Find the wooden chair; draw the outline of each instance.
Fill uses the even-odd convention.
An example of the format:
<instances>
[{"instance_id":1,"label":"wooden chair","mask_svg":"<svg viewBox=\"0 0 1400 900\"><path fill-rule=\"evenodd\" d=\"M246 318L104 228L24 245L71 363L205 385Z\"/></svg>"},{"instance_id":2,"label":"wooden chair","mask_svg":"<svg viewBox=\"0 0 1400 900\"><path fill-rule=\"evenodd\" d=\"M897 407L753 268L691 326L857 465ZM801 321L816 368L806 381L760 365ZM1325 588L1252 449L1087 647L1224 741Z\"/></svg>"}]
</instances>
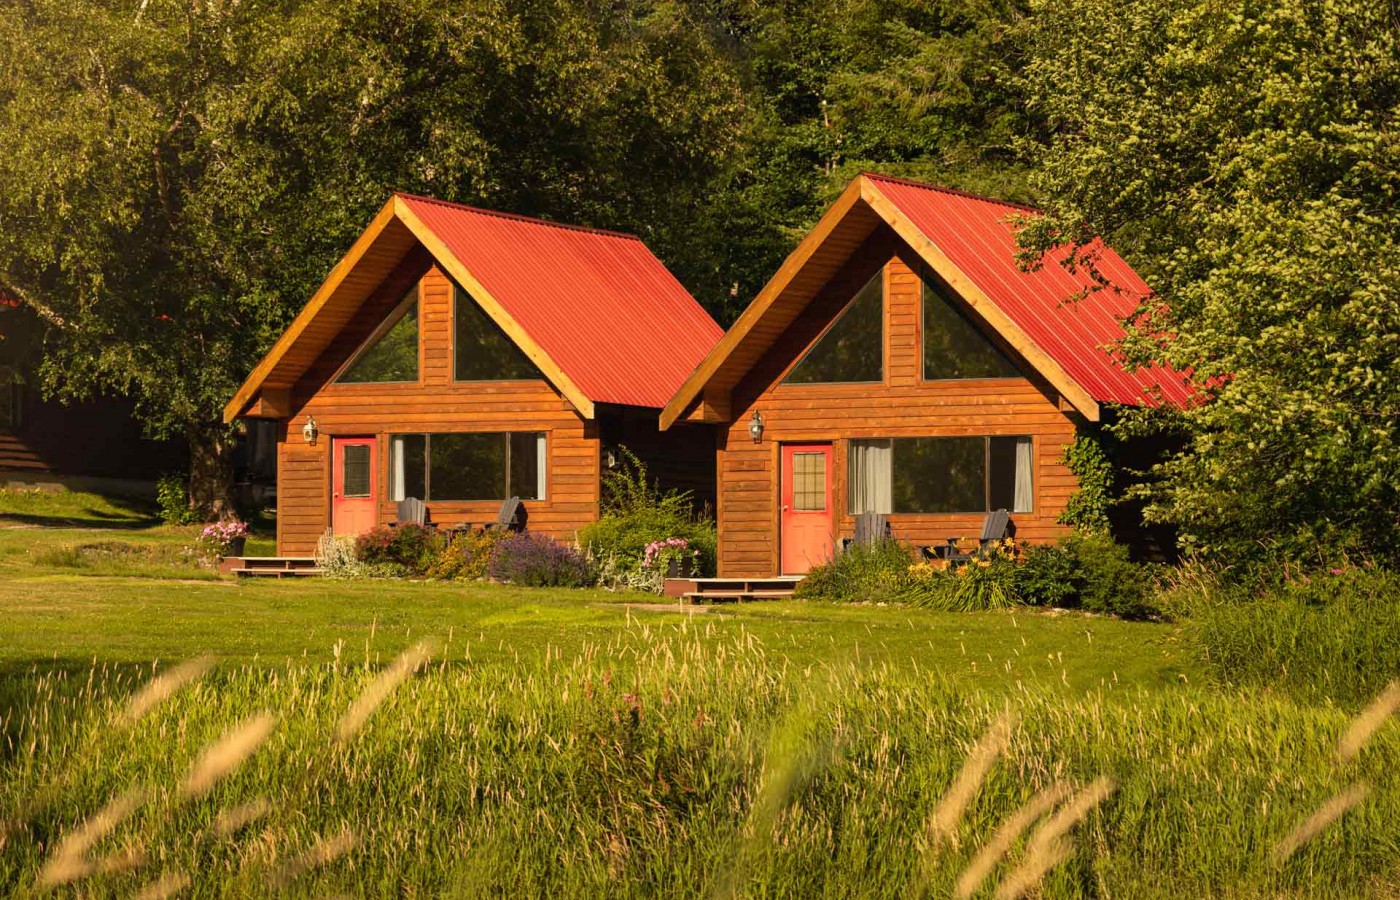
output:
<instances>
[{"instance_id":1,"label":"wooden chair","mask_svg":"<svg viewBox=\"0 0 1400 900\"><path fill-rule=\"evenodd\" d=\"M966 553L960 551L957 537L946 538L946 544L925 546L921 547L921 552L927 560L945 560L951 563L965 562L983 556L989 545L1014 534L1014 526L1006 509L1000 509L987 513L978 542L978 546L974 551Z\"/></svg>"},{"instance_id":2,"label":"wooden chair","mask_svg":"<svg viewBox=\"0 0 1400 900\"><path fill-rule=\"evenodd\" d=\"M453 530L467 531L479 528L483 531L504 530L518 531L523 528L525 520L525 510L519 496L509 498L503 503L495 520L488 522L464 522L457 525Z\"/></svg>"},{"instance_id":3,"label":"wooden chair","mask_svg":"<svg viewBox=\"0 0 1400 900\"><path fill-rule=\"evenodd\" d=\"M842 550L848 549L854 544L869 544L891 535L891 530L887 515L879 513L863 513L856 516L854 537L842 539Z\"/></svg>"},{"instance_id":4,"label":"wooden chair","mask_svg":"<svg viewBox=\"0 0 1400 900\"><path fill-rule=\"evenodd\" d=\"M431 526L427 504L419 498L407 498L397 502L396 521L389 523L392 528L400 525L413 524L425 526Z\"/></svg>"}]
</instances>

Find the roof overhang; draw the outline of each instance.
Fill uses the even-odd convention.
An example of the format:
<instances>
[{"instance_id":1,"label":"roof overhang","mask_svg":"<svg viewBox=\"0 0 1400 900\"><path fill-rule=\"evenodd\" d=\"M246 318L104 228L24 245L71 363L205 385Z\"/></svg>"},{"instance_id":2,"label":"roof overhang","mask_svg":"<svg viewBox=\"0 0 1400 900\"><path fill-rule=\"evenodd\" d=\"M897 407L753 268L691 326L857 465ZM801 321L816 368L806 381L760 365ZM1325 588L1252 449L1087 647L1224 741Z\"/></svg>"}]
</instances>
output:
<instances>
[{"instance_id":1,"label":"roof overhang","mask_svg":"<svg viewBox=\"0 0 1400 900\"><path fill-rule=\"evenodd\" d=\"M226 423L247 415L273 415L280 418L290 415L286 398L293 386L384 280L418 246L424 247L432 259L480 304L493 321L506 333L585 419L595 418L594 403L541 348L436 235L397 194L387 202L227 404L222 415Z\"/></svg>"},{"instance_id":2,"label":"roof overhang","mask_svg":"<svg viewBox=\"0 0 1400 900\"><path fill-rule=\"evenodd\" d=\"M660 413L660 426L664 431L684 416L707 422L728 422L731 391L868 236L881 224L887 225L972 308L974 316L996 333L1057 391L1069 407L1089 421L1100 421L1100 404L1017 325L906 216L880 190L876 183L862 175L856 177L777 271L727 333L690 376Z\"/></svg>"}]
</instances>

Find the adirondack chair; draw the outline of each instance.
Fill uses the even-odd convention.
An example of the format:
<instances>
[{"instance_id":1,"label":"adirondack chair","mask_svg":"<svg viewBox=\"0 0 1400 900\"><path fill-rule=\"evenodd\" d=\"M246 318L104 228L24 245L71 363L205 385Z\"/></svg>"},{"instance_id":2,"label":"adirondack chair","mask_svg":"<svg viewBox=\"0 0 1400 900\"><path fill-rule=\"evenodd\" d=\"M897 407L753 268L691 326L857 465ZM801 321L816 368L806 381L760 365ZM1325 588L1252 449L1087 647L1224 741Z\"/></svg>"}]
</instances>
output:
<instances>
[{"instance_id":1,"label":"adirondack chair","mask_svg":"<svg viewBox=\"0 0 1400 900\"><path fill-rule=\"evenodd\" d=\"M524 527L526 512L519 497L510 497L504 501L496 518L488 522L462 522L453 529L463 531L479 529L483 531L506 530L518 531Z\"/></svg>"},{"instance_id":2,"label":"adirondack chair","mask_svg":"<svg viewBox=\"0 0 1400 900\"><path fill-rule=\"evenodd\" d=\"M396 520L390 523L390 527L396 527L400 525L414 524L427 526L431 525L426 503L418 498L407 498L397 502Z\"/></svg>"},{"instance_id":3,"label":"adirondack chair","mask_svg":"<svg viewBox=\"0 0 1400 900\"><path fill-rule=\"evenodd\" d=\"M988 513L984 521L977 548L971 552L964 553L959 550L957 537L946 538L946 544L925 546L920 549L927 560L945 560L951 563L960 563L981 557L986 551L990 544L1003 539L1014 533L1014 526L1006 509L999 509Z\"/></svg>"},{"instance_id":4,"label":"adirondack chair","mask_svg":"<svg viewBox=\"0 0 1400 900\"><path fill-rule=\"evenodd\" d=\"M854 544L870 544L881 538L890 536L891 530L887 515L879 513L864 513L856 515L855 532L854 537L844 538L842 542L842 550L847 549Z\"/></svg>"}]
</instances>

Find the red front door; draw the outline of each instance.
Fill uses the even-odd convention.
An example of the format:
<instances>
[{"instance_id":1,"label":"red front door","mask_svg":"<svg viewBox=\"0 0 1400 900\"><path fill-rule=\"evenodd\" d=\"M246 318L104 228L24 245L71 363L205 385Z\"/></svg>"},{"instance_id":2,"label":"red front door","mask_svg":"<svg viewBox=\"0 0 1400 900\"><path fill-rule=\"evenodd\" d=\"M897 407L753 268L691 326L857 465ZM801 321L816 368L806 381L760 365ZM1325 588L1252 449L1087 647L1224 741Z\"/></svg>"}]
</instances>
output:
<instances>
[{"instance_id":1,"label":"red front door","mask_svg":"<svg viewBox=\"0 0 1400 900\"><path fill-rule=\"evenodd\" d=\"M377 494L375 472L376 442L374 438L332 438L333 471L333 490L332 513L334 533L338 535L357 535L372 528L376 523Z\"/></svg>"},{"instance_id":2,"label":"red front door","mask_svg":"<svg viewBox=\"0 0 1400 900\"><path fill-rule=\"evenodd\" d=\"M828 444L784 444L781 448L781 524L780 547L782 574L793 575L806 573L812 566L828 561L832 557L834 546L834 526L831 499L831 476L832 446Z\"/></svg>"}]
</instances>

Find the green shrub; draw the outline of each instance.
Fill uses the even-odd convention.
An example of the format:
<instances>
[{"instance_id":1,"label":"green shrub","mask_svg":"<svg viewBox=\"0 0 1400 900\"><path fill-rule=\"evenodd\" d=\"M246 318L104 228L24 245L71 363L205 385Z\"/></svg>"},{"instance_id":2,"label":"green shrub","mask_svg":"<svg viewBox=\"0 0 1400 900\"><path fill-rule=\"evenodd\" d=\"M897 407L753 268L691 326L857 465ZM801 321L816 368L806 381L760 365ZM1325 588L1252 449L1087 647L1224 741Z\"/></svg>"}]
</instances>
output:
<instances>
[{"instance_id":1,"label":"green shrub","mask_svg":"<svg viewBox=\"0 0 1400 900\"><path fill-rule=\"evenodd\" d=\"M427 570L428 577L440 579L475 580L486 576L493 549L509 533L499 529L460 532L446 545Z\"/></svg>"},{"instance_id":2,"label":"green shrub","mask_svg":"<svg viewBox=\"0 0 1400 900\"><path fill-rule=\"evenodd\" d=\"M390 564L402 567L406 574L424 575L442 552L445 542L443 536L434 529L415 524L405 524L392 528L380 525L355 538L355 555L359 561L371 566Z\"/></svg>"},{"instance_id":3,"label":"green shrub","mask_svg":"<svg viewBox=\"0 0 1400 900\"><path fill-rule=\"evenodd\" d=\"M909 567L907 584L901 593L901 598L912 605L954 611L977 611L1005 609L1022 603L1015 586L1017 563L1014 545L1009 541L1004 544L993 545L983 557L953 565L941 559Z\"/></svg>"},{"instance_id":4,"label":"green shrub","mask_svg":"<svg viewBox=\"0 0 1400 900\"><path fill-rule=\"evenodd\" d=\"M1051 607L1077 607L1082 588L1079 569L1075 557L1060 544L1045 545L1035 545L1028 548L1021 563L1015 570L1014 586L1017 594L1027 604Z\"/></svg>"},{"instance_id":5,"label":"green shrub","mask_svg":"<svg viewBox=\"0 0 1400 900\"><path fill-rule=\"evenodd\" d=\"M878 602L904 599L915 557L909 547L892 537L865 543L857 543L837 554L830 562L813 567L796 588L795 595L800 598L848 602Z\"/></svg>"},{"instance_id":6,"label":"green shrub","mask_svg":"<svg viewBox=\"0 0 1400 900\"><path fill-rule=\"evenodd\" d=\"M1312 577L1302 577L1261 590L1238 587L1198 598L1186 631L1197 653L1214 675L1227 684L1273 687L1307 699L1329 698L1343 703L1360 704L1369 700L1400 673L1400 574L1385 570L1347 568Z\"/></svg>"},{"instance_id":7,"label":"green shrub","mask_svg":"<svg viewBox=\"0 0 1400 900\"><path fill-rule=\"evenodd\" d=\"M156 490L157 503L162 521L168 524L181 525L194 524L198 518L191 508L188 487L188 476L169 474L158 479Z\"/></svg>"},{"instance_id":8,"label":"green shrub","mask_svg":"<svg viewBox=\"0 0 1400 900\"><path fill-rule=\"evenodd\" d=\"M653 573L643 571L648 545L674 538L685 539L688 550L694 551L695 574L705 576L715 573L717 537L714 521L695 514L690 493L680 491L661 491L648 477L644 464L626 448L619 448L623 464L603 476L604 508L599 520L583 527L578 534L579 543L604 571L606 580L603 586L614 588L654 582Z\"/></svg>"}]
</instances>

